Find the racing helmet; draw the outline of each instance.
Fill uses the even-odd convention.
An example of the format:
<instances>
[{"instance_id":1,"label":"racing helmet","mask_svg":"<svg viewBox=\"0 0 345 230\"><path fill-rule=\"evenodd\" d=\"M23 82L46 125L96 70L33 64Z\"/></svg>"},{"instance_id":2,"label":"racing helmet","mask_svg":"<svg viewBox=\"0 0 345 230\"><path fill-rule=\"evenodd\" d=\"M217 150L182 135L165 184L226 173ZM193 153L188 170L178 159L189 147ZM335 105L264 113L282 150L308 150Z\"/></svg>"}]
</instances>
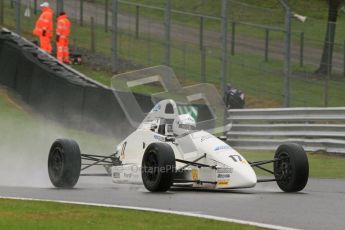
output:
<instances>
[{"instance_id":1,"label":"racing helmet","mask_svg":"<svg viewBox=\"0 0 345 230\"><path fill-rule=\"evenodd\" d=\"M178 136L185 134L191 131L191 130L195 130L196 126L195 120L193 118L190 114L184 114L176 117L174 120L172 130L173 128L173 133Z\"/></svg>"}]
</instances>

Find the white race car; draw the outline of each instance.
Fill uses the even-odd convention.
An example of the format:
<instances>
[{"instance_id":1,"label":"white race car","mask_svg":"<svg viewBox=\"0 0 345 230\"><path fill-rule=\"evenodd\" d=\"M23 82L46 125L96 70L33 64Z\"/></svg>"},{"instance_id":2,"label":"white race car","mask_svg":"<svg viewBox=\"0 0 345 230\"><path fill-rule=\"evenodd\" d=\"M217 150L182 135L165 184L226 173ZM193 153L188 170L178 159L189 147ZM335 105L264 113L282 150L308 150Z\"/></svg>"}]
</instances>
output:
<instances>
[{"instance_id":1,"label":"white race car","mask_svg":"<svg viewBox=\"0 0 345 230\"><path fill-rule=\"evenodd\" d=\"M151 110L138 128L118 145L115 153L108 156L81 154L78 144L74 140L59 139L54 142L50 150L48 162L48 168L50 180L55 187L63 187L70 188L74 187L80 176L111 176L114 183L143 184L151 192L167 191L173 186L186 186L211 189L233 189L254 187L258 182L276 181L279 187L286 192L296 192L302 190L308 182L309 168L307 156L303 148L297 144L289 143L281 145L276 151L274 159L255 162L249 162L239 153L226 143L224 138L215 136L203 130L197 131L194 119L188 114L179 115L175 101L169 99L161 101ZM252 167L261 169L274 175L273 179L258 179ZM96 165L105 167L107 173L80 173L85 170ZM273 172L261 166L273 162Z\"/></svg>"}]
</instances>

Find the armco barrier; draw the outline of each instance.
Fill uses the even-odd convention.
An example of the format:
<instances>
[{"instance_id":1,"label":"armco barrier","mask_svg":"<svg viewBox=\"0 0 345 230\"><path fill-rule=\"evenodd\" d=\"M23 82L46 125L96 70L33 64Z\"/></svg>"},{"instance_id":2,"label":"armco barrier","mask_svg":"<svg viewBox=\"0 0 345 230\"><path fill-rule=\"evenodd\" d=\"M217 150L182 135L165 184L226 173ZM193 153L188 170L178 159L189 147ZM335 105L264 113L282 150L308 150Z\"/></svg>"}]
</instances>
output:
<instances>
[{"instance_id":1,"label":"armco barrier","mask_svg":"<svg viewBox=\"0 0 345 230\"><path fill-rule=\"evenodd\" d=\"M232 128L227 134L229 143L236 148L249 149L276 149L279 144L286 142L293 142L301 144L306 150L311 151L323 150L329 152L345 153L345 107L338 107L336 108L287 108L265 109L253 109L229 110L229 120L232 124Z\"/></svg>"}]
</instances>

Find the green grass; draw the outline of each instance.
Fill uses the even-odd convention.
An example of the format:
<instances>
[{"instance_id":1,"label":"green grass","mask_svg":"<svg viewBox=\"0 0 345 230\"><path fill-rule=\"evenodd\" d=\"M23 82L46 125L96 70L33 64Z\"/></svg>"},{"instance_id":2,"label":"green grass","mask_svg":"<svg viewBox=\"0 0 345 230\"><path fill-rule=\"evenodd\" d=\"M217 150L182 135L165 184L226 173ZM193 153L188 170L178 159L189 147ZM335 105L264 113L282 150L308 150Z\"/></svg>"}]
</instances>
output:
<instances>
[{"instance_id":1,"label":"green grass","mask_svg":"<svg viewBox=\"0 0 345 230\"><path fill-rule=\"evenodd\" d=\"M229 67L229 77L228 81L243 90L247 94L249 99L246 104L250 107L261 107L278 106L282 105L283 98L282 91L283 82L282 71L283 61L273 60L266 63L260 55L237 54L231 58L231 64ZM137 40L122 33L119 38L120 56L145 66L149 66L162 64L163 56L163 45L159 43L142 39ZM200 52L194 47L189 45L175 46L171 49L171 65L176 73L178 78L183 85L188 85L200 82L201 78L200 65L201 67ZM323 79L307 80L291 78L291 106L323 106ZM219 58L220 54L219 50L209 49L206 55L206 81L219 87L220 71L221 63ZM329 106L340 106L344 105L345 95L342 90L345 86L344 80L330 80L330 91ZM92 78L99 79L102 83L111 82L105 79L112 75L109 73L93 71L86 67L82 67L81 71ZM103 53L107 53L109 49L110 39L110 34L105 34L100 31L98 39L109 42L104 42L97 47L99 52ZM295 65L294 67L295 71L309 71L313 68L309 66L301 68ZM83 28L79 28L81 34L87 36L87 31ZM87 48L88 41L79 45L86 44L85 48ZM149 47L152 50L148 52Z\"/></svg>"},{"instance_id":2,"label":"green grass","mask_svg":"<svg viewBox=\"0 0 345 230\"><path fill-rule=\"evenodd\" d=\"M345 178L345 156L338 155L334 155L322 153L308 153L309 167L309 176L317 178ZM275 156L273 151L252 151L244 150L239 152L249 161L257 161L265 159L271 159ZM271 175L259 169L254 170L260 175ZM265 168L272 170L272 164L268 164Z\"/></svg>"},{"instance_id":3,"label":"green grass","mask_svg":"<svg viewBox=\"0 0 345 230\"><path fill-rule=\"evenodd\" d=\"M277 0L268 0L264 1L258 0L236 0L234 1L229 1L229 17L231 21L241 22L246 24L238 27L238 33L241 35L262 38L264 37L264 32L251 24L260 24L273 27L284 28L284 13L281 6ZM292 20L292 28L296 35L303 30L307 39L310 39L322 41L326 27L327 13L328 10L326 1L322 0L290 0L289 3L293 12L309 17L306 22L302 23L295 19ZM172 3L172 9L180 11L198 13L211 16L220 17L221 13L221 1L207 0L191 0L187 1L181 0L174 0ZM172 13L173 22L182 23L194 27L198 27L200 22L198 17ZM162 10L150 9L140 7L140 15L162 21L164 17ZM345 15L340 12L338 17L339 23L335 39L336 43L343 44L345 33L341 26L345 21ZM164 8L164 1L150 0L132 0L127 2L154 6ZM220 22L217 20L206 19L205 24L206 28L213 30L220 30ZM135 7L121 2L120 7L120 11L135 14ZM274 33L270 38L274 40L282 40L284 36L282 32ZM104 5L104 0L96 0L97 4ZM253 30L258 31L262 33L253 32Z\"/></svg>"},{"instance_id":4,"label":"green grass","mask_svg":"<svg viewBox=\"0 0 345 230\"><path fill-rule=\"evenodd\" d=\"M72 67L82 73L86 74L87 76L92 78L92 79L97 81L107 86L110 86L111 84L111 79L112 75L111 72L106 71L102 70L96 70L93 68L86 65L75 65Z\"/></svg>"},{"instance_id":5,"label":"green grass","mask_svg":"<svg viewBox=\"0 0 345 230\"><path fill-rule=\"evenodd\" d=\"M246 230L263 229L256 227L250 226L198 218L158 213L123 209L88 206L65 204L61 204L52 202L22 201L16 200L0 199L0 228L3 229L90 229L167 229L175 230L182 229L237 229Z\"/></svg>"}]
</instances>

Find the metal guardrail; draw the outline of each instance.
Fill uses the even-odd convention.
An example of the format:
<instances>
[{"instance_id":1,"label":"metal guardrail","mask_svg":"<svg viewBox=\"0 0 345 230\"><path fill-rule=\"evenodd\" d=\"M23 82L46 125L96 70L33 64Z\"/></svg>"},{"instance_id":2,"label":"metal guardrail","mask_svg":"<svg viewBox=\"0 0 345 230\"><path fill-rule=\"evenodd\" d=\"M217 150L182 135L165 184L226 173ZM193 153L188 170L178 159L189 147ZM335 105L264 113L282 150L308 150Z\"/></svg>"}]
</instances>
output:
<instances>
[{"instance_id":1,"label":"metal guardrail","mask_svg":"<svg viewBox=\"0 0 345 230\"><path fill-rule=\"evenodd\" d=\"M332 108L286 108L264 109L236 109L228 111L229 115L228 120L232 124L232 128L227 132L228 141L233 147L243 149L251 149L274 150L281 144L285 142L293 142L301 144L307 151L316 151L320 150L330 152L342 153L345 154L345 107L336 107Z\"/></svg>"}]
</instances>

